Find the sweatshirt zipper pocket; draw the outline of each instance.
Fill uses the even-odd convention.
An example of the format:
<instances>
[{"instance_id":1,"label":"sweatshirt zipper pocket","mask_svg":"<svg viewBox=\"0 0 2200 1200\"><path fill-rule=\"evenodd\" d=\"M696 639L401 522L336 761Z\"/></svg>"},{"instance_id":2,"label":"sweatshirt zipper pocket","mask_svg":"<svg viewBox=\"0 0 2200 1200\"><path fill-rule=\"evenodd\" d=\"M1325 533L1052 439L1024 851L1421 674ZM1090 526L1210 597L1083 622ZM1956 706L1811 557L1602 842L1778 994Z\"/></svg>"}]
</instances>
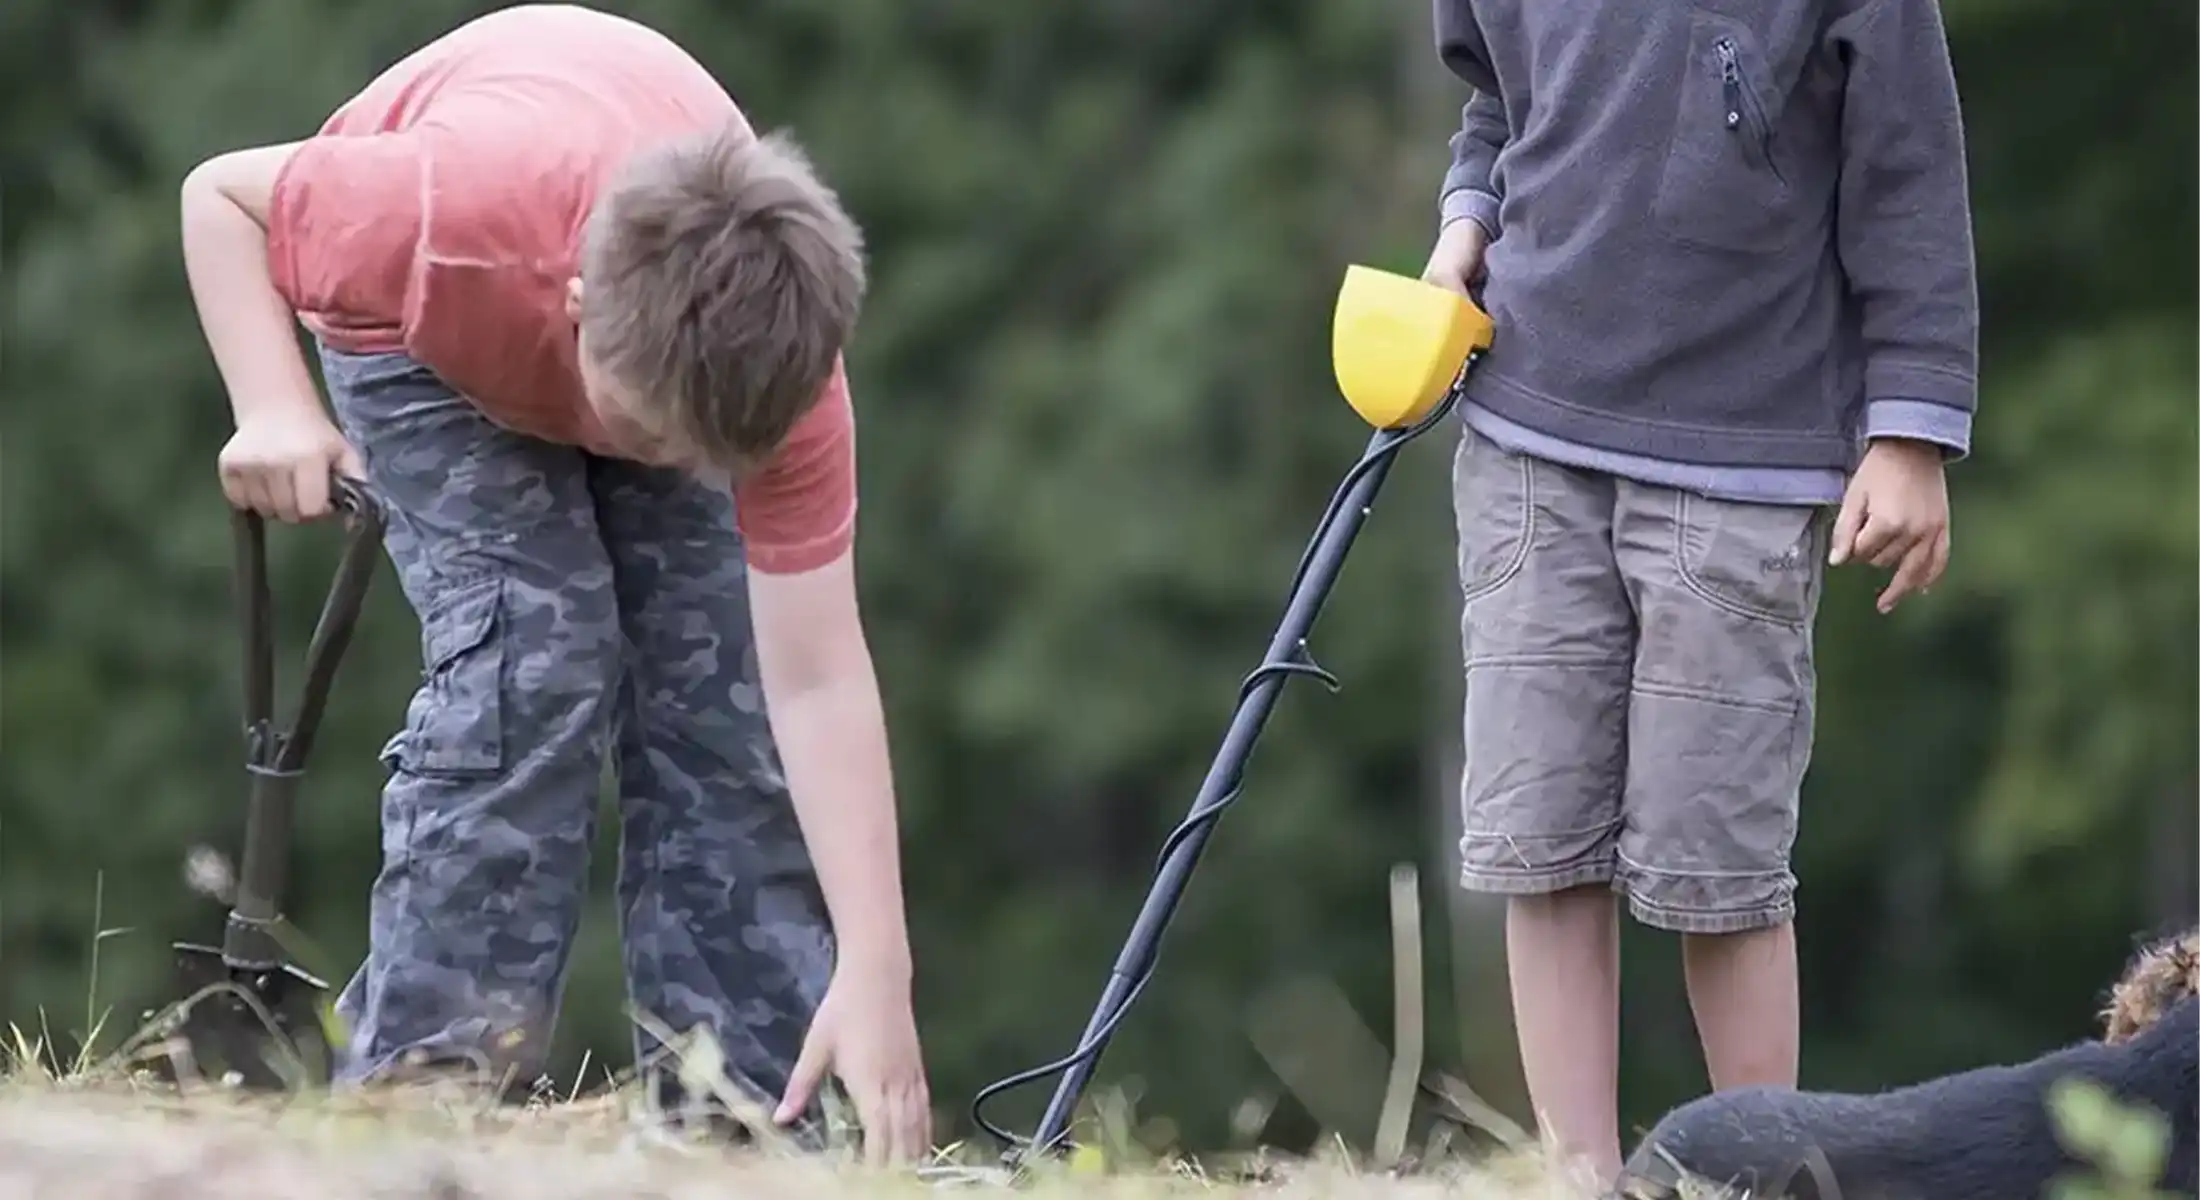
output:
<instances>
[{"instance_id":1,"label":"sweatshirt zipper pocket","mask_svg":"<svg viewBox=\"0 0 2200 1200\"><path fill-rule=\"evenodd\" d=\"M1724 102L1724 121L1726 128L1744 139L1745 152L1753 152L1754 158L1781 181L1785 182L1769 152L1769 132L1762 114L1757 108L1755 96L1745 84L1740 67L1738 46L1734 38L1722 35L1713 45L1719 59Z\"/></svg>"}]
</instances>

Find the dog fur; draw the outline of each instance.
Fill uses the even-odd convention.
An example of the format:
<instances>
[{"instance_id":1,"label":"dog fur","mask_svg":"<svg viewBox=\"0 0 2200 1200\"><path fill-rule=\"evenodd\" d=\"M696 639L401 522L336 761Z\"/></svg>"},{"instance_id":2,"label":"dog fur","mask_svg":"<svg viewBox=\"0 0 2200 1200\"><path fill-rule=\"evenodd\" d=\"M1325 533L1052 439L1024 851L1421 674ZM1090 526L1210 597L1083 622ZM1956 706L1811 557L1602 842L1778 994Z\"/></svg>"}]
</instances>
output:
<instances>
[{"instance_id":1,"label":"dog fur","mask_svg":"<svg viewBox=\"0 0 2200 1200\"><path fill-rule=\"evenodd\" d=\"M2109 1003L2101 1015L2104 1027L2104 1041L2112 1045L2127 1041L2155 1025L2159 1020L2185 998L2200 994L2200 927L2176 937L2165 939L2141 950L2123 976L2110 990Z\"/></svg>"},{"instance_id":2,"label":"dog fur","mask_svg":"<svg viewBox=\"0 0 2200 1200\"><path fill-rule=\"evenodd\" d=\"M2066 1075L2092 1079L2126 1104L2145 1104L2168 1118L2173 1142L2158 1186L2178 1195L2195 1195L2200 1119L2200 930L2145 949L2111 992L2104 1039L2070 1045L2026 1063L1972 1070L1877 1094L1857 1095L1750 1088L1714 1093L1673 1110L1648 1134L1625 1165L1618 1197L1674 1197L1685 1174L1756 1197L1792 1196L1800 1200L2027 1200L2045 1195L2055 1175L2084 1168L2057 1139L2045 1101L2050 1086Z\"/></svg>"}]
</instances>

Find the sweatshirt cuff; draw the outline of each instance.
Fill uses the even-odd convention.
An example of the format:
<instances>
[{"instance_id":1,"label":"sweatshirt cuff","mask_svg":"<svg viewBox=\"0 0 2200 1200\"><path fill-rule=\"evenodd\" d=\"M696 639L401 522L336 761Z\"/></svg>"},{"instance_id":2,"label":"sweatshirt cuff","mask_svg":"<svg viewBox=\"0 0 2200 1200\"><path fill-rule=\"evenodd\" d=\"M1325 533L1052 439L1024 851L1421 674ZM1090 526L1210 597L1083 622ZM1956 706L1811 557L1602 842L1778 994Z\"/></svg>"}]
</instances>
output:
<instances>
[{"instance_id":1,"label":"sweatshirt cuff","mask_svg":"<svg viewBox=\"0 0 2200 1200\"><path fill-rule=\"evenodd\" d=\"M1868 362L1864 371L1863 390L1866 397L1913 399L1966 410L1975 409L1977 388L1976 377L1971 371L1886 356Z\"/></svg>"},{"instance_id":2,"label":"sweatshirt cuff","mask_svg":"<svg viewBox=\"0 0 2200 1200\"><path fill-rule=\"evenodd\" d=\"M1471 188L1459 188L1446 193L1440 201L1440 228L1448 226L1459 219L1471 219L1481 226L1490 241L1498 236L1498 216L1500 200L1494 193Z\"/></svg>"},{"instance_id":3,"label":"sweatshirt cuff","mask_svg":"<svg viewBox=\"0 0 2200 1200\"><path fill-rule=\"evenodd\" d=\"M1900 439L1926 442L1941 447L1948 461L1956 461L1968 457L1972 426L1972 413L1968 410L1933 401L1909 397L1888 397L1869 401L1865 408L1862 439L1866 444L1880 439Z\"/></svg>"}]
</instances>

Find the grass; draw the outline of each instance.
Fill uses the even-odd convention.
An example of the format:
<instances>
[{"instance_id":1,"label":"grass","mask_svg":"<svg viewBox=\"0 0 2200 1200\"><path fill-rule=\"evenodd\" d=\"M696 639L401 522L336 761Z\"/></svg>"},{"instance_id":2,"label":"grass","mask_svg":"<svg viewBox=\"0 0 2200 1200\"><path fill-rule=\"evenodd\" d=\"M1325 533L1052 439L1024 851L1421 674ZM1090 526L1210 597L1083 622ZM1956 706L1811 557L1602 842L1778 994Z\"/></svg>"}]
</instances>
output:
<instances>
[{"instance_id":1,"label":"grass","mask_svg":"<svg viewBox=\"0 0 2200 1200\"><path fill-rule=\"evenodd\" d=\"M980 1151L952 1145L916 1171L884 1172L861 1167L845 1137L823 1155L796 1155L766 1125L753 1149L682 1139L648 1116L631 1086L588 1098L542 1097L523 1105L500 1105L457 1090L416 1087L347 1094L251 1095L205 1082L157 1083L141 1069L160 1047L143 1029L103 1056L94 1053L105 1019L96 1002L99 947L116 932L94 924L91 988L79 1050L62 1061L42 1015L36 1031L9 1026L0 1048L0 1195L115 1200L262 1197L580 1200L584 1198L916 1195L939 1189L1011 1193L1005 1173ZM1089 1104L1085 1146L1066 1161L1035 1167L1020 1189L1037 1197L1243 1196L1578 1200L1593 1194L1564 1176L1525 1133L1482 1103L1462 1081L1423 1072L1419 916L1412 870L1402 867L1392 878L1393 935L1397 962L1397 1036L1371 1146L1292 1161L1251 1152L1201 1165L1146 1153L1136 1145L1127 1104L1119 1094L1100 1093ZM1296 1034L1372 1051L1375 1039L1333 993ZM739 1114L744 1106L706 1043L690 1043L680 1068L691 1087L709 1088ZM1308 1110L1334 1125L1365 1124L1324 1100L1322 1081L1277 1065ZM1408 1129L1417 1110L1426 1140L1408 1146Z\"/></svg>"},{"instance_id":2,"label":"grass","mask_svg":"<svg viewBox=\"0 0 2200 1200\"><path fill-rule=\"evenodd\" d=\"M626 1119L614 1104L551 1107L500 1114L424 1098L324 1099L286 1105L245 1099L160 1096L18 1081L0 1088L0 1195L108 1200L186 1200L197 1197L313 1197L317 1200L516 1198L559 1200L801 1195L858 1197L921 1194L932 1189L1006 1191L982 1172L939 1167L913 1173L872 1172L831 1156L804 1158L765 1151L736 1151L679 1143ZM1189 1168L1087 1173L1068 1169L1035 1175L1026 1190L1039 1197L1273 1196L1519 1198L1566 1200L1583 1195L1527 1157L1400 1177L1333 1162L1286 1165L1263 1183L1234 1185L1208 1180Z\"/></svg>"},{"instance_id":3,"label":"grass","mask_svg":"<svg viewBox=\"0 0 2200 1200\"><path fill-rule=\"evenodd\" d=\"M317 1200L503 1200L792 1196L861 1197L923 1194L932 1190L1012 1192L1003 1171L964 1147L950 1147L915 1172L862 1169L845 1141L823 1155L797 1155L769 1142L746 1150L677 1136L647 1117L632 1089L580 1100L553 1098L521 1106L499 1105L457 1090L416 1087L364 1093L267 1096L202 1085L179 1088L128 1075L110 1062L78 1061L56 1070L37 1039L14 1029L0 1083L0 1196L133 1200L194 1200L198 1197L313 1197ZM1530 1145L1473 1160L1451 1154L1402 1170L1338 1152L1318 1159L1228 1164L1258 1182L1223 1180L1185 1162L1155 1161L1119 1144L1034 1170L1021 1191L1037 1197L1243 1196L1580 1200L1590 1194L1552 1169ZM1126 1123L1107 1119L1103 1096L1100 1144Z\"/></svg>"},{"instance_id":4,"label":"grass","mask_svg":"<svg viewBox=\"0 0 2200 1200\"><path fill-rule=\"evenodd\" d=\"M748 1196L862 1197L976 1191L1054 1200L1177 1196L1410 1200L1590 1200L1596 1194L1559 1169L1540 1145L1456 1078L1424 1072L1420 912L1413 869L1401 866L1391 877L1396 1032L1367 1149L1355 1155L1334 1137L1332 1153L1286 1160L1251 1151L1196 1164L1141 1149L1129 1100L1119 1091L1091 1096L1080 1127L1087 1142L1065 1161L1044 1164L1020 1181L966 1146L949 1146L915 1171L866 1170L831 1112L832 1146L822 1155L796 1154L723 1073L713 1045L653 1030L666 1045L683 1046L678 1069L691 1091L708 1090L758 1134L750 1149L679 1137L648 1113L631 1084L585 1098L539 1095L524 1105L501 1104L445 1086L277 1096L247 1094L206 1082L157 1083L142 1067L159 1053L163 1013L104 1056L95 1053L107 1017L96 1002L100 946L113 936L96 897L88 999L76 1052L61 1053L42 1012L34 1031L8 1025L0 1039L0 1196L81 1200L194 1200L198 1197L311 1197L317 1200L574 1200ZM1330 1129L1367 1125L1339 1096L1370 1093L1343 1080L1382 1056L1380 1044L1334 987L1318 982L1292 990L1248 1030L1287 1088ZM2055 1200L2168 1200L2153 1184L2168 1148L2168 1126L2157 1113L2124 1109L2098 1089L2071 1082L2051 1098L2059 1139L2091 1168L2055 1180ZM1681 1200L1718 1200L1717 1188L1684 1187ZM1268 1110L1257 1104L1245 1128L1256 1137Z\"/></svg>"}]
</instances>

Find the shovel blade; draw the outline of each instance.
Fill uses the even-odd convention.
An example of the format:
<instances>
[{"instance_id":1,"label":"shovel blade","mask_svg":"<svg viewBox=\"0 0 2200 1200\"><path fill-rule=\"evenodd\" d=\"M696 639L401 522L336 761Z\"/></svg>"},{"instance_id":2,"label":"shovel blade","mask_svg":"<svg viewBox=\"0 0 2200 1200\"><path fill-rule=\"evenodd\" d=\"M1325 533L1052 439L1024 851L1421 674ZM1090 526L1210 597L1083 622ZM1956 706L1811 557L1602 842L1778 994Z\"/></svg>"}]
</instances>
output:
<instances>
[{"instance_id":1,"label":"shovel blade","mask_svg":"<svg viewBox=\"0 0 2200 1200\"><path fill-rule=\"evenodd\" d=\"M261 969L241 969L231 965L217 948L190 944L175 945L180 1004L171 1021L165 1058L172 1077L255 1091L293 1091L327 1086L334 1059L321 1019L327 984L290 964Z\"/></svg>"}]
</instances>

